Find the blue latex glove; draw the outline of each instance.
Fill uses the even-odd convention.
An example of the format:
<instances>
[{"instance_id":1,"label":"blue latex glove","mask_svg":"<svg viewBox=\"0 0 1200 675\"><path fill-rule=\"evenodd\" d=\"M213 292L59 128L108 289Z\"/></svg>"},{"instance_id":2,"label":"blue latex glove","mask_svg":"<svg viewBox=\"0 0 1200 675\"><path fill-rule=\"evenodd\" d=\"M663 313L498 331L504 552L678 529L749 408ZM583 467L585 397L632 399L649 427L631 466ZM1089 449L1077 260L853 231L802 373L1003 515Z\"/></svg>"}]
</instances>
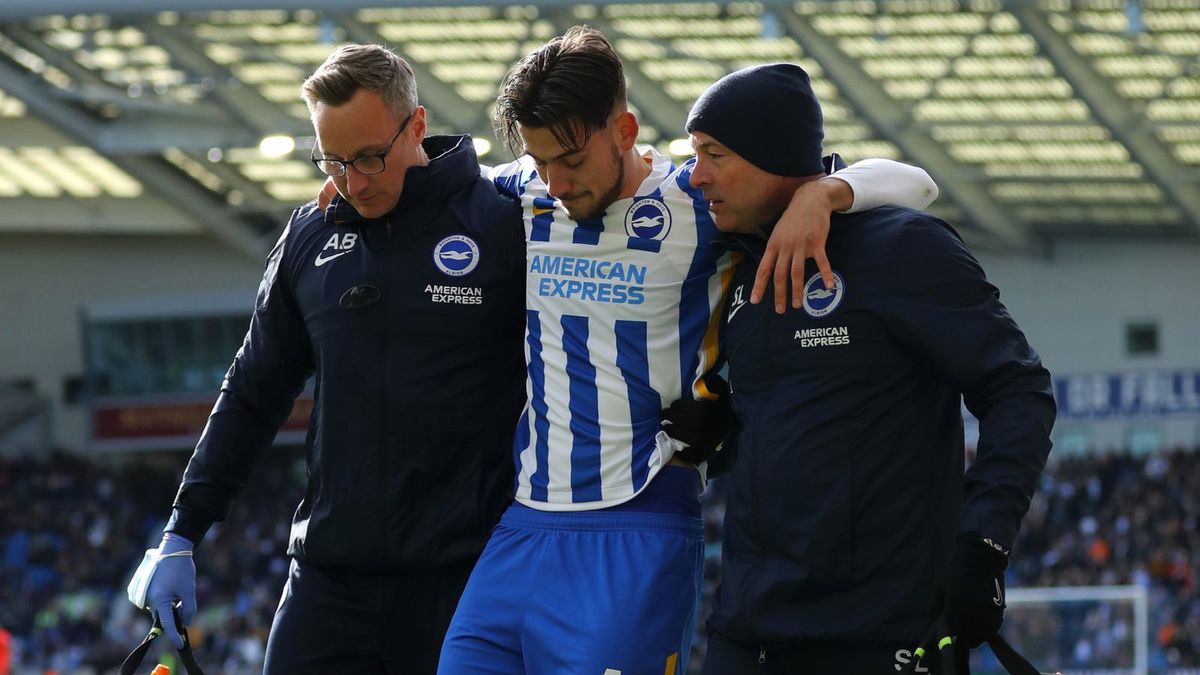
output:
<instances>
[{"instance_id":1,"label":"blue latex glove","mask_svg":"<svg viewBox=\"0 0 1200 675\"><path fill-rule=\"evenodd\" d=\"M191 555L171 555L191 552L195 546L190 540L175 533L165 533L159 548L161 558L146 590L146 601L154 616L161 622L165 635L180 650L183 646L183 640L180 634L190 623L196 612L196 568ZM172 606L177 600L181 602L179 610L182 626L176 626Z\"/></svg>"}]
</instances>

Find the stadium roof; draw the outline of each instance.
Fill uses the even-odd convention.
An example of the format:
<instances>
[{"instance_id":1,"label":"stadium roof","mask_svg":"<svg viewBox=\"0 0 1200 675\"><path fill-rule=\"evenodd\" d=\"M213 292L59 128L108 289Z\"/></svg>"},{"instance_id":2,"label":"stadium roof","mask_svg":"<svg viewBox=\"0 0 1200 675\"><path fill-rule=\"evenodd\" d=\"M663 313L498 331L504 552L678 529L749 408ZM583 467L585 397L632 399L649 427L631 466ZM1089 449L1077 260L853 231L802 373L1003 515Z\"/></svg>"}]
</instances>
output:
<instances>
[{"instance_id":1,"label":"stadium roof","mask_svg":"<svg viewBox=\"0 0 1200 675\"><path fill-rule=\"evenodd\" d=\"M322 180L306 159L314 141L298 86L335 46L349 41L389 44L413 63L433 132L467 131L491 146L483 160L496 164L510 157L490 133L488 107L509 64L573 24L588 23L605 31L627 63L631 103L643 123L643 141L670 148L694 97L716 78L743 65L783 59L807 68L825 108L828 148L852 161L872 155L896 158L926 167L943 188L936 210L980 241L1018 247L1061 234L1200 234L1200 0L801 0L797 2L465 4L390 2L387 7L348 7L345 1L125 0L105 15L83 0L6 0L0 8L0 199L0 231L214 233L237 250L259 259L293 205L311 198Z\"/></svg>"}]
</instances>

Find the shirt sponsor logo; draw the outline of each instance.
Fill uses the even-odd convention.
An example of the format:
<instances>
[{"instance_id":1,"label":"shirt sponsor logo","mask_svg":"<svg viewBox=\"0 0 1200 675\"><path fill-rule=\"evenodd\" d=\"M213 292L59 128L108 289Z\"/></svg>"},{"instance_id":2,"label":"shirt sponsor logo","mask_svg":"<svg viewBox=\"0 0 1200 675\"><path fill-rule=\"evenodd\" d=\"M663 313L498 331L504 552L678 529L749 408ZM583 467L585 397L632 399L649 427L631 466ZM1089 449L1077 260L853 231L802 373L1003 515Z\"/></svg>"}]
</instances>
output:
<instances>
[{"instance_id":1,"label":"shirt sponsor logo","mask_svg":"<svg viewBox=\"0 0 1200 675\"><path fill-rule=\"evenodd\" d=\"M623 262L568 256L546 255L534 255L530 262L529 273L531 278L537 277L535 285L540 296L585 300L617 304L642 304L645 300L644 286L648 267Z\"/></svg>"},{"instance_id":2,"label":"shirt sponsor logo","mask_svg":"<svg viewBox=\"0 0 1200 675\"><path fill-rule=\"evenodd\" d=\"M344 308L349 309L356 309L372 305L380 299L381 293L377 287L369 284L360 284L352 287L342 294L339 300L339 305Z\"/></svg>"},{"instance_id":3,"label":"shirt sponsor logo","mask_svg":"<svg viewBox=\"0 0 1200 675\"><path fill-rule=\"evenodd\" d=\"M802 348L833 346L841 346L850 344L850 338L848 328L844 326L795 330L794 339L799 341Z\"/></svg>"},{"instance_id":4,"label":"shirt sponsor logo","mask_svg":"<svg viewBox=\"0 0 1200 675\"><path fill-rule=\"evenodd\" d=\"M805 284L805 291L803 303L803 308L806 313L815 318L822 318L830 315L839 307L845 295L845 283L841 275L834 271L833 275L835 284L833 289L826 289L820 273L815 274L809 278Z\"/></svg>"},{"instance_id":5,"label":"shirt sponsor logo","mask_svg":"<svg viewBox=\"0 0 1200 675\"><path fill-rule=\"evenodd\" d=\"M483 301L483 292L481 287L442 285L435 285L431 284L426 286L425 292L429 297L431 302L447 304L472 305L481 305Z\"/></svg>"},{"instance_id":6,"label":"shirt sponsor logo","mask_svg":"<svg viewBox=\"0 0 1200 675\"><path fill-rule=\"evenodd\" d=\"M627 234L631 237L642 239L659 240L665 239L670 230L671 224L670 212L660 200L653 198L644 198L635 202L628 210L625 217L625 226Z\"/></svg>"},{"instance_id":7,"label":"shirt sponsor logo","mask_svg":"<svg viewBox=\"0 0 1200 675\"><path fill-rule=\"evenodd\" d=\"M471 238L461 235L453 235L443 239L434 247L433 258L436 265L446 275L457 277L467 275L477 267L480 253L478 245Z\"/></svg>"}]
</instances>

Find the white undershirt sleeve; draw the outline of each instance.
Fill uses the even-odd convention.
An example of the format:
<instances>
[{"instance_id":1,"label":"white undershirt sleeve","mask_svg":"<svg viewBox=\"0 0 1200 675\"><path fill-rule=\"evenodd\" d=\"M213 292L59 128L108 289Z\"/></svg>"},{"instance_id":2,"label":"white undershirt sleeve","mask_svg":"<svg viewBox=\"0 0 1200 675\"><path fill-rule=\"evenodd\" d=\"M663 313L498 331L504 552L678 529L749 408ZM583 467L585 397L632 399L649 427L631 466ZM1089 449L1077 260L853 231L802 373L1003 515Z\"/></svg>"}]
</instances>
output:
<instances>
[{"instance_id":1,"label":"white undershirt sleeve","mask_svg":"<svg viewBox=\"0 0 1200 675\"><path fill-rule=\"evenodd\" d=\"M871 158L856 162L830 175L848 184L853 192L852 206L844 213L855 213L886 205L901 206L923 211L936 199L939 193L938 186L924 169L888 159Z\"/></svg>"}]
</instances>

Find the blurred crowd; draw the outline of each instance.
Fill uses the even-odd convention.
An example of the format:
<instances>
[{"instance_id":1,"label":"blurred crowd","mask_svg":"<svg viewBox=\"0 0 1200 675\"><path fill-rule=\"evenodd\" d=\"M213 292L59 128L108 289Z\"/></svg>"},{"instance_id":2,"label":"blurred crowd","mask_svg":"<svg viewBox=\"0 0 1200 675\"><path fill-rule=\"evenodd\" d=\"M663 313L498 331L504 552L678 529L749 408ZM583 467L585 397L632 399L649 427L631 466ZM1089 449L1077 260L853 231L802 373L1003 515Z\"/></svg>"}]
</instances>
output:
<instances>
[{"instance_id":1,"label":"blurred crowd","mask_svg":"<svg viewBox=\"0 0 1200 675\"><path fill-rule=\"evenodd\" d=\"M156 545L186 458L159 459L158 463L94 463L74 456L57 455L44 460L0 460L0 633L6 634L14 672L112 673L149 628L148 614L136 612L125 598L125 584L145 549ZM1114 455L1062 458L1047 468L1014 551L1008 578L1010 588L1045 586L1137 585L1149 590L1151 671L1200 666L1200 527L1200 454L1192 450L1146 456ZM213 528L197 552L199 612L190 631L198 658L210 674L259 672L269 626L287 573L286 543L292 512L303 493L304 467L300 455L278 450L263 462L228 521ZM1043 669L1129 668L1132 664L1133 612L1128 602L1083 602L1040 610L1024 608L1010 610L1006 629L1015 643ZM706 617L719 572L720 526L724 511L723 485L711 483L705 510L707 543L706 590L700 617ZM705 651L701 618L692 667L698 667Z\"/></svg>"},{"instance_id":2,"label":"blurred crowd","mask_svg":"<svg viewBox=\"0 0 1200 675\"><path fill-rule=\"evenodd\" d=\"M1010 586L1058 586L1135 585L1148 589L1150 637L1149 665L1152 669L1200 667L1200 456L1195 449L1135 458L1126 454L1064 458L1048 468L1025 520L1015 549L1008 580ZM1028 632L1059 643L1046 653L1059 655L1062 661L1041 666L1067 668L1129 666L1133 640L1132 609L1129 605L1092 603L1030 620L1050 624Z\"/></svg>"},{"instance_id":3,"label":"blurred crowd","mask_svg":"<svg viewBox=\"0 0 1200 675\"><path fill-rule=\"evenodd\" d=\"M68 455L56 455L46 460L0 460L0 627L8 631L13 673L113 673L151 627L148 613L136 612L125 596L125 587L145 549L157 546L187 456L151 464L98 464ZM215 525L197 552L199 611L190 632L200 662L210 674L261 672L263 648L288 568L285 550L292 512L302 496L303 467L293 454L281 452L265 460L226 523ZM159 639L140 672L148 672L167 645Z\"/></svg>"}]
</instances>

